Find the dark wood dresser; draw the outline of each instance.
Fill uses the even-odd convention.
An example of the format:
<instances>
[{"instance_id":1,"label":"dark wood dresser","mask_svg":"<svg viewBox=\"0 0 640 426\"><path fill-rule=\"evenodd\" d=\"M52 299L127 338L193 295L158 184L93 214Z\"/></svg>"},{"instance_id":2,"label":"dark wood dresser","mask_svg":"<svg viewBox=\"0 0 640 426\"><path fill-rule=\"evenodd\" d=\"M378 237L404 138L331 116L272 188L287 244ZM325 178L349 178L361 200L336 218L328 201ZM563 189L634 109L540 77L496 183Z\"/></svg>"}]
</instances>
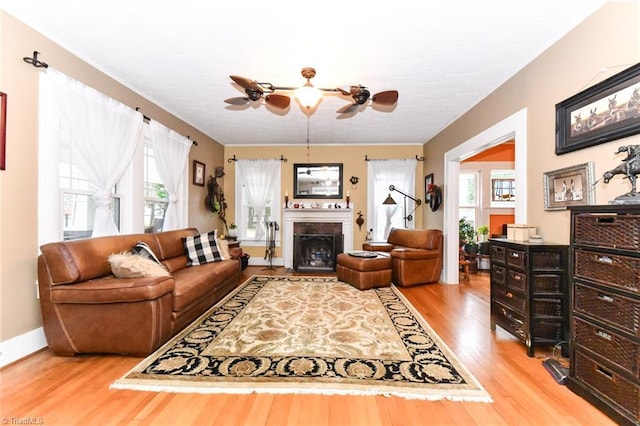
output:
<instances>
[{"instance_id":1,"label":"dark wood dresser","mask_svg":"<svg viewBox=\"0 0 640 426\"><path fill-rule=\"evenodd\" d=\"M491 291L491 329L495 330L496 324L518 337L527 347L527 355L533 357L536 345L553 345L566 340L568 333L568 245L549 243L537 243L519 242L503 239L490 239L491 267L490 273Z\"/></svg>"},{"instance_id":2,"label":"dark wood dresser","mask_svg":"<svg viewBox=\"0 0 640 426\"><path fill-rule=\"evenodd\" d=\"M571 208L571 251L572 261L570 333L570 346L571 368L567 384L570 389L591 402L619 423L640 424L640 367L640 206L609 206L584 206Z\"/></svg>"}]
</instances>

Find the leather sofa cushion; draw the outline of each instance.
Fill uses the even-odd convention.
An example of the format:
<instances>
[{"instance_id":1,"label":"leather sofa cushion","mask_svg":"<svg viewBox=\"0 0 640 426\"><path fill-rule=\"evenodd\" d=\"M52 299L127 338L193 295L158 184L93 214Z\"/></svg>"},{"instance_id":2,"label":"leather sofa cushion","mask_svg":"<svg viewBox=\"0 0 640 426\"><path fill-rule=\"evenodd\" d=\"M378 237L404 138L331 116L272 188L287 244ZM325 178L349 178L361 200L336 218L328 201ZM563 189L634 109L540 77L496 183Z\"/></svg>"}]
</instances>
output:
<instances>
[{"instance_id":1,"label":"leather sofa cushion","mask_svg":"<svg viewBox=\"0 0 640 426\"><path fill-rule=\"evenodd\" d=\"M121 279L110 276L69 285L59 285L51 287L50 294L52 303L89 304L98 304L113 303L134 302L157 299L163 295L171 292L174 288L174 279L170 277L150 277L131 279Z\"/></svg>"},{"instance_id":2,"label":"leather sofa cushion","mask_svg":"<svg viewBox=\"0 0 640 426\"><path fill-rule=\"evenodd\" d=\"M410 229L392 228L389 234L387 241L388 243L396 246L426 249L439 249L439 245L441 233L436 230Z\"/></svg>"},{"instance_id":3,"label":"leather sofa cushion","mask_svg":"<svg viewBox=\"0 0 640 426\"><path fill-rule=\"evenodd\" d=\"M391 257L395 259L412 260L437 259L440 255L440 250L411 249L413 248L397 248L391 251Z\"/></svg>"},{"instance_id":4,"label":"leather sofa cushion","mask_svg":"<svg viewBox=\"0 0 640 426\"><path fill-rule=\"evenodd\" d=\"M175 280L175 287L173 291L173 311L176 312L186 308L195 301L200 299L204 295L212 291L221 283L225 282L228 278L237 274L239 269L239 260L224 260L218 262L210 263L194 266L186 267L172 274Z\"/></svg>"}]
</instances>

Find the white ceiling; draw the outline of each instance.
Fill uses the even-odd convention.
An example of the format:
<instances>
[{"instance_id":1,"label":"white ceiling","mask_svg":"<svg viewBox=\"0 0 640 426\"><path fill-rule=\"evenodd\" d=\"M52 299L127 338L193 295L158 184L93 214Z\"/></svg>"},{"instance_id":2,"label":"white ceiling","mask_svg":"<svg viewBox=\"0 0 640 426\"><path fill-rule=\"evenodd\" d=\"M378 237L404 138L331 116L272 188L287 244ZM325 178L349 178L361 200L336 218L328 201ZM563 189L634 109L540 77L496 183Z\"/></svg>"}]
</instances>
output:
<instances>
[{"instance_id":1,"label":"white ceiling","mask_svg":"<svg viewBox=\"0 0 640 426\"><path fill-rule=\"evenodd\" d=\"M326 0L320 3L248 0L232 2L201 0L112 0L106 1L70 0L4 0L4 9L70 51L224 145L281 144L306 144L308 118L295 101L284 114L257 102L242 110L224 103L224 99L243 95L228 77L238 75L280 86L299 86L305 82L300 73L301 67L312 66L318 71L312 82L316 87L343 87L362 83L374 93L395 88L400 93L396 108L389 112L368 108L349 119L337 119L336 110L349 102L348 98L327 95L309 120L310 144L423 144L480 101L602 5L606 0L488 0L404 1ZM41 59L47 62L47 51L41 51Z\"/></svg>"}]
</instances>

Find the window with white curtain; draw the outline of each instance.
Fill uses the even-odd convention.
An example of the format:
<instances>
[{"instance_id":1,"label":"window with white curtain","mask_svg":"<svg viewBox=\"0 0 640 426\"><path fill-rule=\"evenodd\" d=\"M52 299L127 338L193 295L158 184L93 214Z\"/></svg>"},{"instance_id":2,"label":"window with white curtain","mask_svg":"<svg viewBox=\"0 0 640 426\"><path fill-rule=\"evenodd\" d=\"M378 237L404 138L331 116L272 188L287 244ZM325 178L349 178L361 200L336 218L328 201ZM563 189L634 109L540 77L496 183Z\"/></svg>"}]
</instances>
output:
<instances>
[{"instance_id":1,"label":"window with white curtain","mask_svg":"<svg viewBox=\"0 0 640 426\"><path fill-rule=\"evenodd\" d=\"M401 228L405 225L404 217L412 212L415 207L414 201L406 199L406 212L405 208L405 200L403 195L395 191L390 191L388 186L392 185L415 198L415 175L417 160L413 159L404 160L399 158L398 160L372 160L368 162L368 210L369 214L368 226L372 231L373 241L386 241L392 227ZM394 199L396 205L388 205L382 204L389 195ZM406 222L407 228L415 228L415 219Z\"/></svg>"},{"instance_id":2,"label":"window with white curtain","mask_svg":"<svg viewBox=\"0 0 640 426\"><path fill-rule=\"evenodd\" d=\"M38 198L39 244L55 241L92 237L96 207L95 196L96 187L86 175L81 166L83 150L78 150L71 140L68 127L64 125L58 113L57 93L48 75L44 72L40 74L39 91L39 143ZM140 143L125 168L121 179L116 181L109 189L113 219L118 233L140 233L151 230L148 226L163 225L154 218L163 218L168 195L164 192L165 185L159 177L156 165L156 155L151 144L151 139L147 135L143 148ZM179 208L186 212L187 207L186 196L188 183L186 175L177 197ZM184 161L185 176L187 168L187 160ZM82 85L67 77L73 84Z\"/></svg>"},{"instance_id":3,"label":"window with white curtain","mask_svg":"<svg viewBox=\"0 0 640 426\"><path fill-rule=\"evenodd\" d=\"M259 160L240 160L236 161L235 200L236 224L238 228L238 237L246 246L265 244L266 234L266 223L275 221L281 226L280 209L281 199L280 193L281 183L281 160L257 159ZM275 236L278 241L280 237L280 233L276 231Z\"/></svg>"},{"instance_id":4,"label":"window with white curtain","mask_svg":"<svg viewBox=\"0 0 640 426\"><path fill-rule=\"evenodd\" d=\"M464 218L471 223L474 229L476 228L476 221L479 216L480 200L479 185L480 175L479 171L471 171L461 170L459 174L459 215L458 219Z\"/></svg>"},{"instance_id":5,"label":"window with white curtain","mask_svg":"<svg viewBox=\"0 0 640 426\"><path fill-rule=\"evenodd\" d=\"M162 230L166 211L168 204L168 194L165 185L159 175L157 168L152 144L150 140L145 137L144 152L144 219L145 233L158 232Z\"/></svg>"}]
</instances>

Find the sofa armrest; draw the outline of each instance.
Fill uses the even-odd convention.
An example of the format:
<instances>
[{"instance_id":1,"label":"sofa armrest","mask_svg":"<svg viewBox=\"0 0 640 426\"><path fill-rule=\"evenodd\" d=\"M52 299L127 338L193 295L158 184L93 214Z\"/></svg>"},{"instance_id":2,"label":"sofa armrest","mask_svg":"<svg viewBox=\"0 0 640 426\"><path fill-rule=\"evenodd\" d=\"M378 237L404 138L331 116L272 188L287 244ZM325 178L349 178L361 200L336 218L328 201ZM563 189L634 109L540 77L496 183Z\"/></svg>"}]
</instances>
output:
<instances>
[{"instance_id":1,"label":"sofa armrest","mask_svg":"<svg viewBox=\"0 0 640 426\"><path fill-rule=\"evenodd\" d=\"M392 250L395 246L392 244L385 242L365 242L367 243L363 243L363 250L368 251L387 252L391 252Z\"/></svg>"}]
</instances>

